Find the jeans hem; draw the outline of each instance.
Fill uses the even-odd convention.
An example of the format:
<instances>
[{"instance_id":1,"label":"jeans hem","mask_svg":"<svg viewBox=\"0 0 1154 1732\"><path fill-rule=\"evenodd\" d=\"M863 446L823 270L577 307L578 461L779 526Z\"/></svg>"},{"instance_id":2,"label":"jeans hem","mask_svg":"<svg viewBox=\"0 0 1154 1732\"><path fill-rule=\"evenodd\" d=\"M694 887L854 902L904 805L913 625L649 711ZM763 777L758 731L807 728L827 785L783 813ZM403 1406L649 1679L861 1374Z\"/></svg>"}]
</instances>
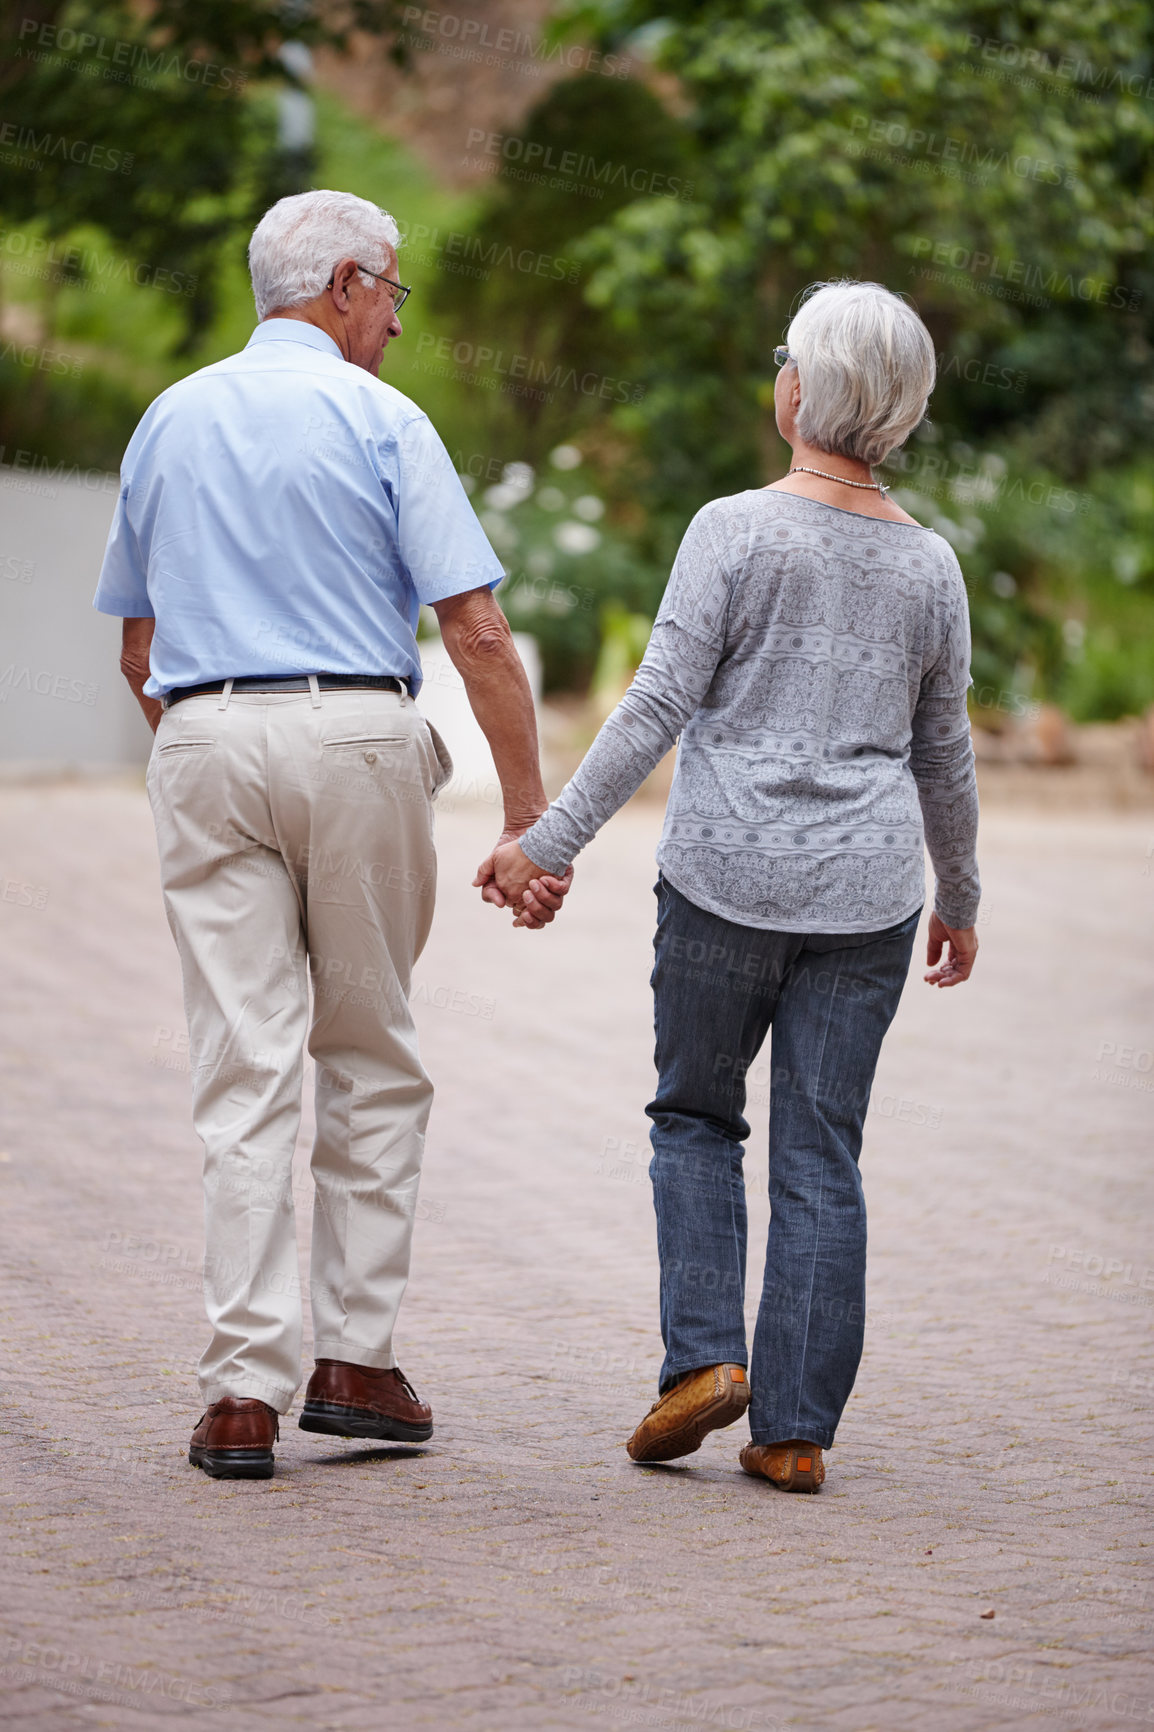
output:
<instances>
[{"instance_id":1,"label":"jeans hem","mask_svg":"<svg viewBox=\"0 0 1154 1732\"><path fill-rule=\"evenodd\" d=\"M776 1429L761 1427L755 1428L751 1425L751 1442L758 1446L768 1446L782 1443L792 1438L796 1438L824 1451L832 1448L835 1434L823 1427L800 1428L795 1424L793 1428L783 1427Z\"/></svg>"},{"instance_id":2,"label":"jeans hem","mask_svg":"<svg viewBox=\"0 0 1154 1732\"><path fill-rule=\"evenodd\" d=\"M664 1368L659 1384L659 1393L664 1393L678 1380L699 1371L723 1364L738 1365L748 1372L748 1355L744 1353L739 1356L721 1356L711 1359L699 1360L692 1364L677 1368Z\"/></svg>"}]
</instances>

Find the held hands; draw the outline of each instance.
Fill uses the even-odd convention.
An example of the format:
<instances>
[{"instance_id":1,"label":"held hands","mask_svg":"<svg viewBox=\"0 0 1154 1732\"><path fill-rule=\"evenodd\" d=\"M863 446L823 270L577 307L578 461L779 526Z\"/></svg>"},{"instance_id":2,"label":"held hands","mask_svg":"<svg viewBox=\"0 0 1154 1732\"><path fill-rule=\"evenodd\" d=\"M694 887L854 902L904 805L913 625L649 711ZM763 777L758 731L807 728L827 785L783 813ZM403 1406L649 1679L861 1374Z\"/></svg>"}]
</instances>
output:
<instances>
[{"instance_id":1,"label":"held hands","mask_svg":"<svg viewBox=\"0 0 1154 1732\"><path fill-rule=\"evenodd\" d=\"M978 942L975 928L949 929L935 912L930 917L928 932L927 961L931 971L923 975L926 983L940 987L950 987L968 980L977 954ZM940 962L944 947L946 951L946 961Z\"/></svg>"},{"instance_id":2,"label":"held hands","mask_svg":"<svg viewBox=\"0 0 1154 1732\"><path fill-rule=\"evenodd\" d=\"M572 884L573 868L569 867L562 878L543 873L525 854L516 840L517 833L506 830L502 833L489 856L482 862L473 881L474 885L481 888L482 899L498 907L509 906L515 916L513 926L537 930L552 922Z\"/></svg>"}]
</instances>

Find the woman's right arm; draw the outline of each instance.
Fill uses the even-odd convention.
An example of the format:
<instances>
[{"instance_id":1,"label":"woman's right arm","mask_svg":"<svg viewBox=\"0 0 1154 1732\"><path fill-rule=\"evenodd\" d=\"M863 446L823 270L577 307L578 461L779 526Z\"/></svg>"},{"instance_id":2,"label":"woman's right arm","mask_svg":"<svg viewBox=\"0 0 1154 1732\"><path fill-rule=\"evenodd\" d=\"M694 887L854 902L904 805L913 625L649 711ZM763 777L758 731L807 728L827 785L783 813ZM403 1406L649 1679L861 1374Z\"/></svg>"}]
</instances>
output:
<instances>
[{"instance_id":1,"label":"woman's right arm","mask_svg":"<svg viewBox=\"0 0 1154 1732\"><path fill-rule=\"evenodd\" d=\"M724 650L731 584L727 563L717 554L707 519L710 506L695 516L681 544L643 660L626 694L604 724L577 771L546 813L518 840L532 877L543 871L560 877L605 822L629 799L673 745L707 693ZM509 901L516 901L519 887L502 883L500 871L496 880Z\"/></svg>"}]
</instances>

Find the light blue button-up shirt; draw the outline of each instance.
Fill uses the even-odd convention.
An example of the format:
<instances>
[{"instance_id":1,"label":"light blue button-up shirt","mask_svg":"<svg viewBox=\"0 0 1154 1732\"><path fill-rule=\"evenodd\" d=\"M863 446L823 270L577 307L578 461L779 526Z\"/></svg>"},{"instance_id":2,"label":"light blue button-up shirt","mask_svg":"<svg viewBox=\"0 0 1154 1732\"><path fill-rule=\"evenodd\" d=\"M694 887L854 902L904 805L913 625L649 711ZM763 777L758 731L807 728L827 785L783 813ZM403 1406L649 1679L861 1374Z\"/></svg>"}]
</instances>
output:
<instances>
[{"instance_id":1,"label":"light blue button-up shirt","mask_svg":"<svg viewBox=\"0 0 1154 1732\"><path fill-rule=\"evenodd\" d=\"M416 628L420 605L500 582L504 572L482 531L443 444L423 412L400 392L346 361L329 335L299 320L271 319L258 326L243 351L181 380L153 402L134 433L123 459L120 494L95 598L97 610L122 617L155 617L147 695L159 697L175 687L251 675L287 676L312 673L389 674L421 684Z\"/></svg>"}]
</instances>

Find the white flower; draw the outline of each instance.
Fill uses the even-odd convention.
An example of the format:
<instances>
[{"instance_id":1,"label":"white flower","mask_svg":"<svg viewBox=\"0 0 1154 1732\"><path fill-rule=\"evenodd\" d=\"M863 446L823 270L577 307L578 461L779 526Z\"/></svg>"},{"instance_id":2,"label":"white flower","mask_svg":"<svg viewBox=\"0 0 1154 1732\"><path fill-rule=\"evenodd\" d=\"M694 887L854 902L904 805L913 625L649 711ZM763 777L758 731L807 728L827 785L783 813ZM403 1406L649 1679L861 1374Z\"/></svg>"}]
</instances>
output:
<instances>
[{"instance_id":1,"label":"white flower","mask_svg":"<svg viewBox=\"0 0 1154 1732\"><path fill-rule=\"evenodd\" d=\"M506 464L502 471L502 481L505 486L512 488L524 495L531 493L535 478L535 472L528 463L518 461Z\"/></svg>"},{"instance_id":2,"label":"white flower","mask_svg":"<svg viewBox=\"0 0 1154 1732\"><path fill-rule=\"evenodd\" d=\"M517 529L502 515L496 511L484 511L480 517L481 525L492 544L499 553L516 548L520 539Z\"/></svg>"},{"instance_id":3,"label":"white flower","mask_svg":"<svg viewBox=\"0 0 1154 1732\"><path fill-rule=\"evenodd\" d=\"M582 461L582 454L578 447L571 444L560 444L551 454L551 461L555 467L565 471L571 470L579 466Z\"/></svg>"},{"instance_id":4,"label":"white flower","mask_svg":"<svg viewBox=\"0 0 1154 1732\"><path fill-rule=\"evenodd\" d=\"M587 524L571 520L567 520L558 526L554 533L554 541L563 552L578 555L592 552L600 545L601 537L599 532Z\"/></svg>"},{"instance_id":5,"label":"white flower","mask_svg":"<svg viewBox=\"0 0 1154 1732\"><path fill-rule=\"evenodd\" d=\"M594 523L600 520L604 514L605 508L604 502L598 497L590 494L577 497L572 508L576 515L587 522Z\"/></svg>"},{"instance_id":6,"label":"white flower","mask_svg":"<svg viewBox=\"0 0 1154 1732\"><path fill-rule=\"evenodd\" d=\"M539 490L536 496L536 502L543 509L551 512L561 510L566 505L566 495L558 488L551 485L546 485Z\"/></svg>"}]
</instances>

